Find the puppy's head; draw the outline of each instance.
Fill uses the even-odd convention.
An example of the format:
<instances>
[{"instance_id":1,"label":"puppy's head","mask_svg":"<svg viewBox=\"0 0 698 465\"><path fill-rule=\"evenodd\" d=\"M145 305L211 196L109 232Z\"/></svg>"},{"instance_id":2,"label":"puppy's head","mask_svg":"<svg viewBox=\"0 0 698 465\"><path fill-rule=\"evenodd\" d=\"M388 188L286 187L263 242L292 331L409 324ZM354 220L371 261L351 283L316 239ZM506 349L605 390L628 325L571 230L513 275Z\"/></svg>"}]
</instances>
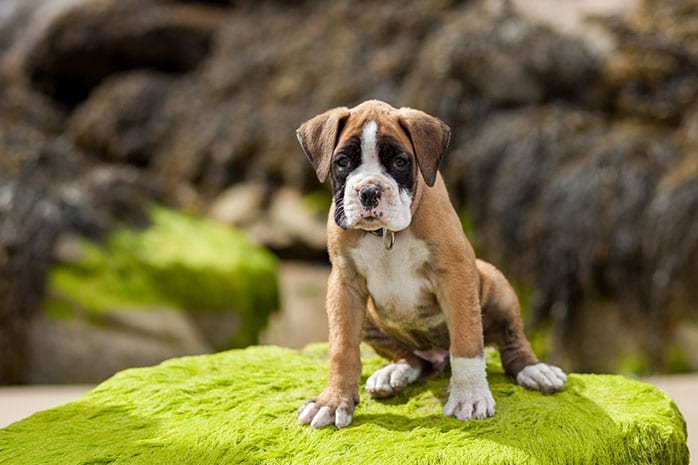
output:
<instances>
[{"instance_id":1,"label":"puppy's head","mask_svg":"<svg viewBox=\"0 0 698 465\"><path fill-rule=\"evenodd\" d=\"M335 222L343 229L375 230L385 228L398 232L410 225L412 214L412 204L418 183L423 181L429 186L433 186L437 175L438 167L447 147L450 137L450 128L438 119L423 112L408 108L397 109L381 101L371 100L351 109L344 107L335 108L306 121L297 129L297 136L304 151L313 166L320 181L325 182L329 176L332 181L335 206Z\"/></svg>"}]
</instances>

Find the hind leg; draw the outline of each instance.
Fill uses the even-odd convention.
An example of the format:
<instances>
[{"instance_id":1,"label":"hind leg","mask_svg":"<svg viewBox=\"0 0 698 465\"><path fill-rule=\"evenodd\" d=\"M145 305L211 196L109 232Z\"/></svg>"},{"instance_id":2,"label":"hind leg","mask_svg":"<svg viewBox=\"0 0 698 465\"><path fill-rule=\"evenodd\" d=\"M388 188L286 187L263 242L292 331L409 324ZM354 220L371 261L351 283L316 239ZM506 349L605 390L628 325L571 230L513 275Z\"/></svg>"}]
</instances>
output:
<instances>
[{"instance_id":1,"label":"hind leg","mask_svg":"<svg viewBox=\"0 0 698 465\"><path fill-rule=\"evenodd\" d=\"M422 360L414 354L412 348L384 332L366 317L363 328L363 341L369 344L379 355L393 362L375 372L367 379L365 388L370 397L379 398L389 397L398 393L419 379L429 368L426 361Z\"/></svg>"},{"instance_id":2,"label":"hind leg","mask_svg":"<svg viewBox=\"0 0 698 465\"><path fill-rule=\"evenodd\" d=\"M492 265L481 260L477 260L477 266L480 273L481 283L480 297L483 315L483 329L486 343L494 344L500 351L503 368L507 374L515 378L518 384L528 389L546 392L556 392L562 388L566 380L566 374L557 367L539 362L532 349L524 333L517 296L504 276Z\"/></svg>"}]
</instances>

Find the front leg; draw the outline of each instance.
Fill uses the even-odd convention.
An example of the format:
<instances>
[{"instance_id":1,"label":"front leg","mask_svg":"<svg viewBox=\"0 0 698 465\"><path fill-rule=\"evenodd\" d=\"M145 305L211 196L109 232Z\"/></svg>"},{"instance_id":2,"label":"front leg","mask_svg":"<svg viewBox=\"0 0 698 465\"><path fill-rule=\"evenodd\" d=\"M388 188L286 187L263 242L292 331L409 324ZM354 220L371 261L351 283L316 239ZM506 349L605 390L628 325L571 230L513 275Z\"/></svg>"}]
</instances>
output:
<instances>
[{"instance_id":1,"label":"front leg","mask_svg":"<svg viewBox=\"0 0 698 465\"><path fill-rule=\"evenodd\" d=\"M471 267L468 258L464 258L460 263L453 262L443 273L437 297L442 308L446 315L449 327L451 376L448 400L442 411L445 416L453 416L464 421L472 419L483 419L493 415L495 411L495 402L489 387L486 374L486 364L483 351L484 343L479 297L479 279L477 275L474 260Z\"/></svg>"},{"instance_id":2,"label":"front leg","mask_svg":"<svg viewBox=\"0 0 698 465\"><path fill-rule=\"evenodd\" d=\"M329 374L326 386L319 396L309 401L298 410L298 418L301 423L309 424L316 429L333 424L338 428L346 427L351 423L355 406L359 401L358 388L361 372L360 349L361 331L368 295L364 281L357 276L347 276L337 267L333 266L328 283L327 308L329 327Z\"/></svg>"}]
</instances>

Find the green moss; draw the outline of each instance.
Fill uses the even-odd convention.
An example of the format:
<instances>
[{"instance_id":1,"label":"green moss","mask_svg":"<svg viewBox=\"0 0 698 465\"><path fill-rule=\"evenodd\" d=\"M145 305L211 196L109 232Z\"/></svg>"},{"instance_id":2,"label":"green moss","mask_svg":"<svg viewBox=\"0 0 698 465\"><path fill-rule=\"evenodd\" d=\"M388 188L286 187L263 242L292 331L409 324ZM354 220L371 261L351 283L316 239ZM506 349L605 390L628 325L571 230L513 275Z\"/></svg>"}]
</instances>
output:
<instances>
[{"instance_id":1,"label":"green moss","mask_svg":"<svg viewBox=\"0 0 698 465\"><path fill-rule=\"evenodd\" d=\"M466 236L475 249L477 243L474 223L471 215L469 211L465 206L457 211L463 230Z\"/></svg>"},{"instance_id":2,"label":"green moss","mask_svg":"<svg viewBox=\"0 0 698 465\"><path fill-rule=\"evenodd\" d=\"M617 370L618 372L636 376L648 376L651 372L651 366L652 364L649 356L645 353L640 352L638 353L628 353L622 354L618 357L617 366Z\"/></svg>"},{"instance_id":3,"label":"green moss","mask_svg":"<svg viewBox=\"0 0 698 465\"><path fill-rule=\"evenodd\" d=\"M667 351L667 372L675 374L682 373L688 373L692 371L691 364L685 348L678 344L672 344Z\"/></svg>"},{"instance_id":4,"label":"green moss","mask_svg":"<svg viewBox=\"0 0 698 465\"><path fill-rule=\"evenodd\" d=\"M648 352L641 350L637 352L633 353L625 353L620 356L618 362L618 372L627 374L633 376L648 376L656 374L656 369ZM684 348L677 344L673 344L667 348L664 372L674 374L692 372L690 362Z\"/></svg>"},{"instance_id":5,"label":"green moss","mask_svg":"<svg viewBox=\"0 0 698 465\"><path fill-rule=\"evenodd\" d=\"M59 299L50 298L45 301L43 308L43 311L45 315L55 319L64 320L69 320L75 317L75 313L73 308L66 302Z\"/></svg>"},{"instance_id":6,"label":"green moss","mask_svg":"<svg viewBox=\"0 0 698 465\"><path fill-rule=\"evenodd\" d=\"M446 376L416 384L395 398L381 401L371 400L363 391L353 424L344 429L327 428L319 431L297 424L295 410L322 389L327 373L327 354L321 346L315 346L305 353L272 347L256 347L213 355L173 359L155 367L123 371L73 403L39 413L0 431L0 463L23 464L232 464L489 464L640 464L687 465L686 426L675 404L664 393L648 384L613 375L571 375L565 390L555 396L526 391L503 374L501 368L491 360L487 371L498 411L491 419L464 423L439 414L447 395ZM385 361L365 351L363 380Z\"/></svg>"},{"instance_id":7,"label":"green moss","mask_svg":"<svg viewBox=\"0 0 698 465\"><path fill-rule=\"evenodd\" d=\"M332 195L329 189L319 189L304 195L303 200L303 204L313 213L323 216L327 216L332 200Z\"/></svg>"},{"instance_id":8,"label":"green moss","mask_svg":"<svg viewBox=\"0 0 698 465\"><path fill-rule=\"evenodd\" d=\"M530 315L531 309L531 303L533 299L534 291L528 286L521 281L511 278L508 279L518 298L521 309L521 313L524 320Z\"/></svg>"},{"instance_id":9,"label":"green moss","mask_svg":"<svg viewBox=\"0 0 698 465\"><path fill-rule=\"evenodd\" d=\"M552 322L549 321L541 322L536 329L527 331L529 341L535 353L542 360L546 360L551 352L553 345L553 339Z\"/></svg>"},{"instance_id":10,"label":"green moss","mask_svg":"<svg viewBox=\"0 0 698 465\"><path fill-rule=\"evenodd\" d=\"M163 208L156 207L151 209L152 226L144 230L118 229L101 244L85 241L81 243L83 258L79 264L58 264L50 273L50 296L45 306L47 314L64 317L68 308L77 308L88 315L102 313L116 308L142 310L152 307L167 307L189 312L206 311L235 312L241 318L241 329L231 342L232 347L255 343L258 332L265 325L268 315L279 308L277 260L271 253L253 244L243 233L220 224Z\"/></svg>"}]
</instances>

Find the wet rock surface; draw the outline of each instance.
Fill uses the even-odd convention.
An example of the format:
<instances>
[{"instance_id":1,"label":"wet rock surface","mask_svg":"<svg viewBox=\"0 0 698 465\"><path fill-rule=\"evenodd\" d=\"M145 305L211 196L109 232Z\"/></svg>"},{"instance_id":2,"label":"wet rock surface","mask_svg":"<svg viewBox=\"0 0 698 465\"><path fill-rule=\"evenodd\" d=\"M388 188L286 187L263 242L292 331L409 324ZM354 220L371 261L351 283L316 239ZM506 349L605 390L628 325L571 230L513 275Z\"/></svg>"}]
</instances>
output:
<instances>
[{"instance_id":1,"label":"wet rock surface","mask_svg":"<svg viewBox=\"0 0 698 465\"><path fill-rule=\"evenodd\" d=\"M191 322L186 314L167 309L150 311L146 313L131 311L111 314L101 321L96 321L85 318L59 320L39 314L32 319L27 340L27 352L22 381L28 384L69 384L101 382L120 370L133 367L153 365L172 357L213 352L213 348Z\"/></svg>"},{"instance_id":2,"label":"wet rock surface","mask_svg":"<svg viewBox=\"0 0 698 465\"><path fill-rule=\"evenodd\" d=\"M155 364L172 357L254 345L270 314L278 310L278 271L276 258L240 233L217 223L161 208L149 208L148 213L152 223L146 229L118 228L99 243L63 234L55 245L54 263L49 272L49 283L41 312L28 318L26 358L20 381L28 383L78 383L97 382L127 367Z\"/></svg>"},{"instance_id":3,"label":"wet rock surface","mask_svg":"<svg viewBox=\"0 0 698 465\"><path fill-rule=\"evenodd\" d=\"M41 303L45 292L46 274L52 262L55 241L64 233L78 233L90 237L98 237L116 224L117 220L143 224L144 218L139 207L155 196L153 190L143 181L144 175L136 169L127 165L111 166L95 164L58 132L60 113L41 97L21 88L7 88L0 92L3 111L0 115L0 325L0 382L12 382L20 379L25 360L28 325Z\"/></svg>"},{"instance_id":4,"label":"wet rock surface","mask_svg":"<svg viewBox=\"0 0 698 465\"><path fill-rule=\"evenodd\" d=\"M661 364L662 351L672 336L669 317L679 319L693 315L691 303L697 296L688 297L695 282L696 227L695 204L687 205L680 202L696 202L691 193L697 186L695 175L677 175L695 156L693 152L683 153L670 133L654 127L635 123L616 122L605 125L592 115L553 108L517 111L496 116L478 136L464 144L463 153L465 177L462 184L476 230L477 243L489 258L536 289L533 300L533 325L552 320L556 322L557 357L570 350L584 369L599 369L594 360L608 359L601 345L583 344L586 340L599 340L599 332L610 331L608 326L597 326L587 321L592 313L581 307L604 305L609 313L615 311L638 322L635 336L644 341L656 364ZM622 331L625 323L620 321L611 331ZM606 301L616 302L621 308L605 305ZM682 237L673 235L683 230Z\"/></svg>"},{"instance_id":5,"label":"wet rock surface","mask_svg":"<svg viewBox=\"0 0 698 465\"><path fill-rule=\"evenodd\" d=\"M66 106L72 106L84 100L93 88L107 76L134 69L151 69L175 73L185 72L196 66L209 53L214 32L220 22L221 16L216 8L188 3L127 0L99 0L80 3L78 7L66 9L45 27L23 58L22 68L33 86Z\"/></svg>"},{"instance_id":6,"label":"wet rock surface","mask_svg":"<svg viewBox=\"0 0 698 465\"><path fill-rule=\"evenodd\" d=\"M387 3L250 2L153 0L127 1L37 0L5 4L0 22L0 290L0 382L13 381L26 343L26 321L38 311L56 240L66 233L97 237L118 223L142 223L141 207L153 201L207 213L243 227L285 257L323 259L323 222L304 206L303 196L319 186L298 148L293 132L300 122L327 108L378 98L422 109L447 121L455 135L443 169L455 204L472 219L478 252L532 291L530 321L533 327L553 326L554 356L570 368L607 369L596 361L623 358L626 344L614 355L604 354L603 333L624 332L623 322L637 322L633 336L652 369L665 369L677 322L696 317L698 245L698 41L695 32L698 8L689 0L639 2L620 16L593 18L595 28L605 30L606 47L594 48L587 39L565 35L522 11L526 2L457 2L438 0ZM230 200L229 189L252 184L263 194L247 200ZM597 308L616 315L617 326L587 324ZM309 227L288 219L308 218Z\"/></svg>"}]
</instances>

